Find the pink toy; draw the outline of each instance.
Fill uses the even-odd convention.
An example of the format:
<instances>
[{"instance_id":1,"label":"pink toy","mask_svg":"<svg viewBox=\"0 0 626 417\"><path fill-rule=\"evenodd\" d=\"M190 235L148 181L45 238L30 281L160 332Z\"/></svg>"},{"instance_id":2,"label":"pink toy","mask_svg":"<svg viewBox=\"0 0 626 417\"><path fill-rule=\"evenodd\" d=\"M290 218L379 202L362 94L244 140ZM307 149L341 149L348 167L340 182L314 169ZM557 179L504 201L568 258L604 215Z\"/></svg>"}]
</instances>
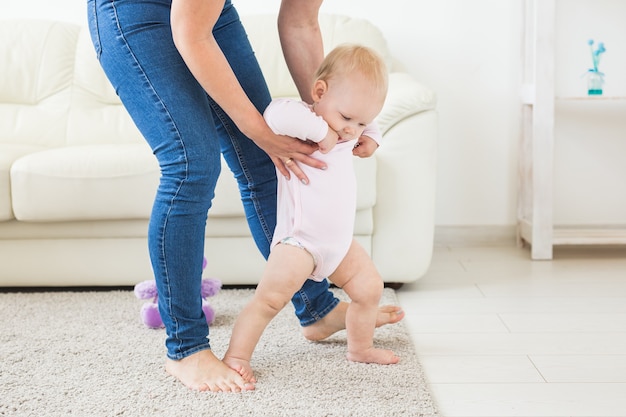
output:
<instances>
[{"instance_id":1,"label":"pink toy","mask_svg":"<svg viewBox=\"0 0 626 417\"><path fill-rule=\"evenodd\" d=\"M160 328L164 326L158 308L158 294L155 280L148 280L136 284L134 288L134 293L137 298L142 299L151 299L151 301L146 303L141 307L140 314L143 323L150 328ZM215 318L215 312L206 299L217 294L221 288L221 281L214 278L203 278L201 284L202 308L208 324L211 324ZM207 263L206 258L203 261L203 271L206 267Z\"/></svg>"}]
</instances>

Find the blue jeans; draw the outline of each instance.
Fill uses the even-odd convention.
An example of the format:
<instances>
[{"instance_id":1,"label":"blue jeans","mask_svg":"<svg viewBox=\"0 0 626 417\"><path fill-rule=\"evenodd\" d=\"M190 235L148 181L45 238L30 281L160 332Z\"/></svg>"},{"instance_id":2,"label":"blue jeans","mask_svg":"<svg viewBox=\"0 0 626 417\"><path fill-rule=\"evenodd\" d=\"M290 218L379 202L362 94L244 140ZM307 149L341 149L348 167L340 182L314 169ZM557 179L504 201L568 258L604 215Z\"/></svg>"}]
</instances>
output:
<instances>
[{"instance_id":1,"label":"blue jeans","mask_svg":"<svg viewBox=\"0 0 626 417\"><path fill-rule=\"evenodd\" d=\"M220 153L224 157L237 180L250 230L259 249L267 259L276 219L276 169L266 153L240 132L229 117L206 93L187 68L173 43L170 24L171 0L88 0L88 16L90 31L98 59L124 105L160 163L161 177L150 220L148 235L149 250L159 295L159 308L167 333L167 355L172 359L180 359L204 349L210 349L208 328L201 306L200 288L207 212L210 208L220 170ZM214 29L214 35L246 93L261 113L272 99L236 10L228 0ZM339 302L328 289L328 283L307 282L292 300L301 323L304 327L325 316Z\"/></svg>"}]
</instances>

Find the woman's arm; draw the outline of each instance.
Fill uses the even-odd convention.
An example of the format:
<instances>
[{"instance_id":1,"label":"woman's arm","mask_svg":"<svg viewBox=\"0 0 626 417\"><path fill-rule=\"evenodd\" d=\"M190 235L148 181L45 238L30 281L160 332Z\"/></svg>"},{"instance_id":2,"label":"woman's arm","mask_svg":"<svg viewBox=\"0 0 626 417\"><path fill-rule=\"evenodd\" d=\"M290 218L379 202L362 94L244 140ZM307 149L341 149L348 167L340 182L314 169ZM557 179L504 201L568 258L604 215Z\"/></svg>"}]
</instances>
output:
<instances>
[{"instance_id":1,"label":"woman's arm","mask_svg":"<svg viewBox=\"0 0 626 417\"><path fill-rule=\"evenodd\" d=\"M278 30L285 60L302 100L309 104L313 102L311 95L311 88L314 74L324 58L323 44L318 19L319 9L323 0L282 0L278 18Z\"/></svg>"},{"instance_id":2,"label":"woman's arm","mask_svg":"<svg viewBox=\"0 0 626 417\"><path fill-rule=\"evenodd\" d=\"M323 0L282 0L278 20L278 28L284 56L291 75L295 83L302 100L309 104L313 103L311 95L311 88L315 72L323 60L324 54L322 38L318 18L319 10ZM364 132L353 152L357 157L370 157L379 145L378 136L373 136L374 140Z\"/></svg>"},{"instance_id":3,"label":"woman's arm","mask_svg":"<svg viewBox=\"0 0 626 417\"><path fill-rule=\"evenodd\" d=\"M171 10L171 23L174 42L183 59L194 76L206 91L223 109L245 135L253 139L271 158L283 175L289 176L289 171L285 168L283 161L290 158L314 167L321 168L325 166L322 162L308 156L314 149L298 140L276 135L269 129L262 116L250 101L244 91L212 34L213 28L224 6L224 1L212 0L173 0ZM301 179L307 178L299 169L295 174Z\"/></svg>"}]
</instances>

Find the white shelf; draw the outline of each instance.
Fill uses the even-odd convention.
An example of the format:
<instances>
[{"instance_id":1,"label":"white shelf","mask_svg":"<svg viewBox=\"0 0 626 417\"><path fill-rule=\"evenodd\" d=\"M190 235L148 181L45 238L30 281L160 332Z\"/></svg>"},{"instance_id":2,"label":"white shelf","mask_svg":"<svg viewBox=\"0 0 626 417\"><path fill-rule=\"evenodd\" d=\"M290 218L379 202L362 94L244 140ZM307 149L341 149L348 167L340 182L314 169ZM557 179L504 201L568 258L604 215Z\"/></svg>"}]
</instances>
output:
<instances>
[{"instance_id":1,"label":"white shelf","mask_svg":"<svg viewBox=\"0 0 626 417\"><path fill-rule=\"evenodd\" d=\"M557 226L552 228L552 245L626 245L626 225L607 225L605 226ZM533 241L532 230L532 223L525 221L519 222L519 233L521 238L529 242Z\"/></svg>"},{"instance_id":2,"label":"white shelf","mask_svg":"<svg viewBox=\"0 0 626 417\"><path fill-rule=\"evenodd\" d=\"M523 69L524 81L521 92L521 100L523 104L523 132L520 147L518 206L517 212L518 224L518 244L531 244L531 258L548 260L553 258L553 245L617 245L626 244L626 226L576 227L555 227L553 223L553 205L554 115L556 102L613 102L626 101L626 96L591 96L555 97L554 51L555 37L555 0L525 0L524 43L524 65Z\"/></svg>"},{"instance_id":3,"label":"white shelf","mask_svg":"<svg viewBox=\"0 0 626 417\"><path fill-rule=\"evenodd\" d=\"M609 96L599 95L597 96L576 96L556 97L556 100L561 101L626 101L626 97L620 96Z\"/></svg>"}]
</instances>

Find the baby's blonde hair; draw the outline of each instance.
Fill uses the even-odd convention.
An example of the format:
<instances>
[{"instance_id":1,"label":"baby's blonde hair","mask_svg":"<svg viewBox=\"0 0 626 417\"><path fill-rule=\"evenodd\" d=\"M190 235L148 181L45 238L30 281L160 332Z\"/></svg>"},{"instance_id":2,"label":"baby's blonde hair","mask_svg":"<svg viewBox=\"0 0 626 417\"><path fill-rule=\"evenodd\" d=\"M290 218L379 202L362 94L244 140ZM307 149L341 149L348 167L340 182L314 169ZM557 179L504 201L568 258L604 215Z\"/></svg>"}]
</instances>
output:
<instances>
[{"instance_id":1,"label":"baby's blonde hair","mask_svg":"<svg viewBox=\"0 0 626 417\"><path fill-rule=\"evenodd\" d=\"M351 44L344 44L336 47L327 55L318 69L315 74L315 81L320 80L327 81L339 76L350 76L350 74L359 73L372 83L372 89L378 93L380 98L384 100L387 93L388 85L388 75L386 65L381 57L372 49L366 46Z\"/></svg>"}]
</instances>

